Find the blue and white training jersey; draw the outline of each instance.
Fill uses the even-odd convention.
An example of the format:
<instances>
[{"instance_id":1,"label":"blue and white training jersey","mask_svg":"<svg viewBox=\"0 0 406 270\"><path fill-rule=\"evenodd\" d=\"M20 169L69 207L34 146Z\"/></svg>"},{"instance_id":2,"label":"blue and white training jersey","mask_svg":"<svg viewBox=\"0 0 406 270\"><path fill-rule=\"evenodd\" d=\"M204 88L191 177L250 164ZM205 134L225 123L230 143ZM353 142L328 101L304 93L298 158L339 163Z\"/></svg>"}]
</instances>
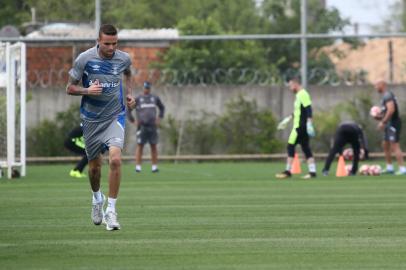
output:
<instances>
[{"instance_id":1,"label":"blue and white training jersey","mask_svg":"<svg viewBox=\"0 0 406 270\"><path fill-rule=\"evenodd\" d=\"M99 56L98 51L98 45L80 54L76 59L72 68L68 73L71 77L82 82L83 87L87 88L97 80L103 88L101 95L93 96L84 95L82 98L80 111L82 120L92 122L102 122L115 119L119 116L125 117L125 107L123 97L123 85L122 80L124 71L129 69L131 65L131 59L128 53L118 50L117 49L111 59L105 59Z\"/></svg>"}]
</instances>

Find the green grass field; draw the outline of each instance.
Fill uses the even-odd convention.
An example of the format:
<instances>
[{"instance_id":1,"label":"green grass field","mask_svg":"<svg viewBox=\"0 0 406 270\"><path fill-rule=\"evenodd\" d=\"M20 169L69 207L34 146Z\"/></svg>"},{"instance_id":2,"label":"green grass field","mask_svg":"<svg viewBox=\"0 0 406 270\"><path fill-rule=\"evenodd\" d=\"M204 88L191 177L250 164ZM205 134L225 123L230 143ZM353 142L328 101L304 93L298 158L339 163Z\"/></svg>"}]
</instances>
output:
<instances>
[{"instance_id":1,"label":"green grass field","mask_svg":"<svg viewBox=\"0 0 406 270\"><path fill-rule=\"evenodd\" d=\"M347 269L406 269L406 177L394 176L337 178L320 176L313 180L303 180L297 177L287 180L277 180L272 176L283 168L283 163L184 163L180 164L161 164L159 174L150 173L148 164L144 165L143 173L135 175L132 165L124 165L120 195L117 205L122 231L107 232L104 226L94 226L90 219L90 206L91 196L88 181L69 178L70 165L28 166L28 177L14 180L0 179L0 269L243 269ZM106 170L103 171L103 185L106 193Z\"/></svg>"}]
</instances>

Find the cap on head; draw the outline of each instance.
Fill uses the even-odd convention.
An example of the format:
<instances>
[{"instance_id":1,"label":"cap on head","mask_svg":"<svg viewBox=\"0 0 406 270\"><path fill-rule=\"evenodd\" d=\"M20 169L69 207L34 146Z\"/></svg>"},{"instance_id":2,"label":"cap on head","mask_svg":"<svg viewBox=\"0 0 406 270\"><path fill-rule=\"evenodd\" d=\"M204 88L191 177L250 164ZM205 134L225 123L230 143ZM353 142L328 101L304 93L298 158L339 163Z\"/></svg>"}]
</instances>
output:
<instances>
[{"instance_id":1,"label":"cap on head","mask_svg":"<svg viewBox=\"0 0 406 270\"><path fill-rule=\"evenodd\" d=\"M145 81L143 85L144 88L146 89L150 89L151 87L151 83L147 81Z\"/></svg>"}]
</instances>

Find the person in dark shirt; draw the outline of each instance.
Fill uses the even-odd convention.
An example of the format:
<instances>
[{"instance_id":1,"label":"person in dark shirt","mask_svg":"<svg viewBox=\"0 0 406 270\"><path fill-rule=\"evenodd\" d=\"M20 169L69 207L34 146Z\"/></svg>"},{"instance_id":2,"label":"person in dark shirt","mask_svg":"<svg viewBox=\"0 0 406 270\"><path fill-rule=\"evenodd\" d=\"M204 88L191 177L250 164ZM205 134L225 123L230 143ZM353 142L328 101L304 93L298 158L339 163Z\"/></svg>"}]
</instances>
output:
<instances>
[{"instance_id":1,"label":"person in dark shirt","mask_svg":"<svg viewBox=\"0 0 406 270\"><path fill-rule=\"evenodd\" d=\"M386 163L386 169L383 173L393 174L395 173L394 168L392 164L392 153L394 153L396 157L399 168L398 172L395 174L402 175L406 175L406 167L404 166L403 155L399 142L400 138L401 126L401 120L399 115L399 111L397 101L395 96L392 92L387 89L387 83L383 80L379 80L375 85L375 89L381 96L382 94L381 109L382 112L380 116L375 119L379 121L377 128L380 130L384 131L382 146L384 151Z\"/></svg>"},{"instance_id":2,"label":"person in dark shirt","mask_svg":"<svg viewBox=\"0 0 406 270\"><path fill-rule=\"evenodd\" d=\"M127 110L127 114L129 121L137 126L137 145L135 153L136 172L141 172L142 166L141 168L143 148L146 143L150 143L151 150L152 172L158 172L158 152L157 148L158 140L158 132L157 130L160 124L160 120L164 117L165 107L161 100L158 96L151 94L151 82L145 81L143 87L143 93L135 98L136 104L135 108L136 114L136 120L133 116L131 110ZM159 110L159 114L157 118L157 107Z\"/></svg>"},{"instance_id":3,"label":"person in dark shirt","mask_svg":"<svg viewBox=\"0 0 406 270\"><path fill-rule=\"evenodd\" d=\"M337 153L341 155L343 153L343 149L346 144L350 144L353 150L353 157L352 166L351 170L350 175L356 175L358 170L358 166L359 160L364 158L367 159L368 157L367 141L365 137L362 129L357 123L351 122L344 122L338 126L335 134L333 147L332 147L327 158L322 172L324 176L327 176L332 162L334 159Z\"/></svg>"},{"instance_id":4,"label":"person in dark shirt","mask_svg":"<svg viewBox=\"0 0 406 270\"><path fill-rule=\"evenodd\" d=\"M83 172L84 169L88 163L88 159L85 150L85 144L84 142L82 126L80 125L70 131L67 138L65 140L64 145L67 149L76 154L82 156L82 158L70 172L70 176L72 177L79 178L83 178L88 177Z\"/></svg>"}]
</instances>

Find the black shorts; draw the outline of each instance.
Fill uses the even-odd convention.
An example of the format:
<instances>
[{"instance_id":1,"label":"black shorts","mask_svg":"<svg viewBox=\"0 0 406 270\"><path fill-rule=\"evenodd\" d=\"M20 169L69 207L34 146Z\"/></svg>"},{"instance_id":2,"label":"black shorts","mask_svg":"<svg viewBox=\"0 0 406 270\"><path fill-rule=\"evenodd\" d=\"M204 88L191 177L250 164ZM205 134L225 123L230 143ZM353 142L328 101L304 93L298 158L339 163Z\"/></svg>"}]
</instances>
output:
<instances>
[{"instance_id":1,"label":"black shorts","mask_svg":"<svg viewBox=\"0 0 406 270\"><path fill-rule=\"evenodd\" d=\"M384 132L384 141L395 142L395 143L399 142L400 138L401 124L400 120L395 122L391 122L387 125L386 126Z\"/></svg>"},{"instance_id":2,"label":"black shorts","mask_svg":"<svg viewBox=\"0 0 406 270\"><path fill-rule=\"evenodd\" d=\"M152 144L157 144L158 142L158 134L157 127L155 126L147 126L143 125L139 127L138 126L137 135L137 144L139 144L143 145L147 143Z\"/></svg>"}]
</instances>

